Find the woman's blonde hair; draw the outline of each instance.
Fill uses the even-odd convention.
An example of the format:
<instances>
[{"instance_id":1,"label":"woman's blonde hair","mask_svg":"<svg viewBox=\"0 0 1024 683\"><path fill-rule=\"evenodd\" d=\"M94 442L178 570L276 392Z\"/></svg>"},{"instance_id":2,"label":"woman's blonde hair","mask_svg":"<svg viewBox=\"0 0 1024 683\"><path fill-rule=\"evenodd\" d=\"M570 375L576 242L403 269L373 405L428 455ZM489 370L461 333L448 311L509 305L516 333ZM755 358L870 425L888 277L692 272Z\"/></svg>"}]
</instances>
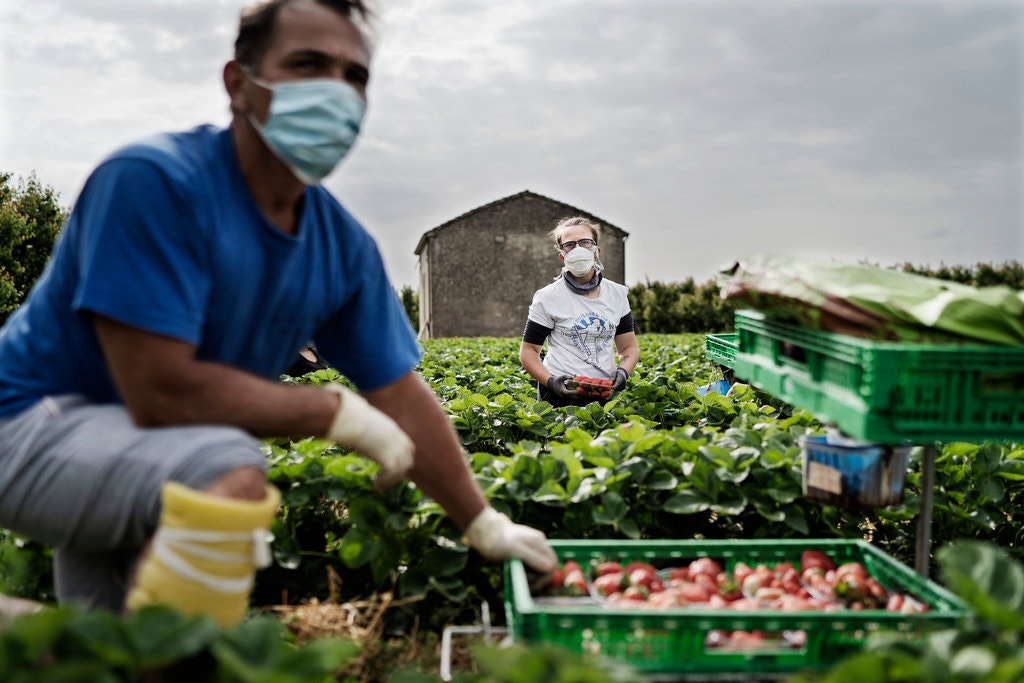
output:
<instances>
[{"instance_id":1,"label":"woman's blonde hair","mask_svg":"<svg viewBox=\"0 0 1024 683\"><path fill-rule=\"evenodd\" d=\"M580 216L562 218L549 233L550 237L553 239L557 250L561 252L562 238L567 230L572 227L582 225L588 227L591 231L593 240L600 245L600 227L597 223Z\"/></svg>"},{"instance_id":2,"label":"woman's blonde hair","mask_svg":"<svg viewBox=\"0 0 1024 683\"><path fill-rule=\"evenodd\" d=\"M600 225L595 222L580 216L562 218L550 232L549 235L554 241L557 250L560 254L562 250L562 238L569 228L582 225L590 229L593 240L600 246ZM599 270L603 270L603 265L600 259L599 251L595 256L595 263Z\"/></svg>"}]
</instances>

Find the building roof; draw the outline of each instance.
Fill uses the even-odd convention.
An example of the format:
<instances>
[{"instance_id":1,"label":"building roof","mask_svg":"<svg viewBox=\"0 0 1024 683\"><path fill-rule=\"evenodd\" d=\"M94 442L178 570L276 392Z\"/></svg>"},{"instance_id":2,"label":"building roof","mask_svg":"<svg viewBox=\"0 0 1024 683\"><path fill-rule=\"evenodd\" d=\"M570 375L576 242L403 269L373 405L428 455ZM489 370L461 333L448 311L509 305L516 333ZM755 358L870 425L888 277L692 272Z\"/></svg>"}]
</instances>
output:
<instances>
[{"instance_id":1,"label":"building roof","mask_svg":"<svg viewBox=\"0 0 1024 683\"><path fill-rule=\"evenodd\" d=\"M573 206L528 190L524 191L496 200L471 210L453 218L425 232L421 237L415 249L414 254L419 255L429 238L447 227L460 221L474 214L488 210L505 203L515 200L529 197L541 199L566 208L565 216L582 216L592 220L601 225L602 230L610 230L616 233L624 240L629 236L628 232L589 212Z\"/></svg>"}]
</instances>

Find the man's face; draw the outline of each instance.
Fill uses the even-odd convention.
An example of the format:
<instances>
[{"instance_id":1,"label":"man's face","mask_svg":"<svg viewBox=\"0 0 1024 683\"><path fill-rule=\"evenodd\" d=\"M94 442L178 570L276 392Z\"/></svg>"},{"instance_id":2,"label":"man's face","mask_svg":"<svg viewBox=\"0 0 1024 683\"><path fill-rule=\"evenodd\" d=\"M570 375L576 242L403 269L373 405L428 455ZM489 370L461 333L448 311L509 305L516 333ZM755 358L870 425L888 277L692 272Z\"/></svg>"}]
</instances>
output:
<instances>
[{"instance_id":1,"label":"man's face","mask_svg":"<svg viewBox=\"0 0 1024 683\"><path fill-rule=\"evenodd\" d=\"M334 11L311 0L297 0L282 7L278 13L270 44L258 67L258 74L261 79L272 83L304 79L329 78L343 80L354 88L365 100L369 74L370 50L362 34L352 21ZM270 98L269 92L252 84L250 91L256 115L262 121L266 119Z\"/></svg>"}]
</instances>

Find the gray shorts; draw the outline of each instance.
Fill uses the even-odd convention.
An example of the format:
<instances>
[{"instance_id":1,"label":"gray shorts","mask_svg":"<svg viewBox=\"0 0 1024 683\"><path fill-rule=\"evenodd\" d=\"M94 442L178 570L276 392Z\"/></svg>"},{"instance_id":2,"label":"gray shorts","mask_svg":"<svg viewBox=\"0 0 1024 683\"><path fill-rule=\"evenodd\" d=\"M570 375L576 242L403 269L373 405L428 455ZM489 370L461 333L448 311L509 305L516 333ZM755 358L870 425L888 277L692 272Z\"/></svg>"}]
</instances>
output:
<instances>
[{"instance_id":1,"label":"gray shorts","mask_svg":"<svg viewBox=\"0 0 1024 683\"><path fill-rule=\"evenodd\" d=\"M54 548L57 590L60 601L74 600L118 610L122 600L125 569L155 530L160 516L160 492L165 482L174 481L201 490L232 470L248 467L266 468L262 443L241 429L222 426L186 426L142 429L134 425L124 406L112 404L94 405L81 396L48 397L18 416L0 421L0 526Z\"/></svg>"}]
</instances>

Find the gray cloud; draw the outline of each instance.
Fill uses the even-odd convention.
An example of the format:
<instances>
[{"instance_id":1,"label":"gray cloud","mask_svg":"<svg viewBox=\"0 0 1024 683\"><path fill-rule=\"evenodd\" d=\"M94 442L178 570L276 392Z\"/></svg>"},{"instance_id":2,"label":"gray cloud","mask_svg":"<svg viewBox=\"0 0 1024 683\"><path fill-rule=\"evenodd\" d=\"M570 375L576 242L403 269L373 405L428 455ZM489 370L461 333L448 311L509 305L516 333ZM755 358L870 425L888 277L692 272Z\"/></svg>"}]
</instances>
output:
<instances>
[{"instance_id":1,"label":"gray cloud","mask_svg":"<svg viewBox=\"0 0 1024 683\"><path fill-rule=\"evenodd\" d=\"M893 263L966 263L1024 258L1022 91L1024 4L1014 0L943 1L673 0L522 2L384 0L368 122L354 155L327 183L377 235L396 282L416 283L413 249L422 232L479 205L527 188L580 207L631 232L627 256L627 280L707 278L724 262L760 251ZM220 65L228 57L241 2L197 0L118 2L39 2L15 12L11 34L26 37L2 47L10 83L0 114L0 129L17 129L0 140L13 172L35 171L72 197L90 166L126 135L225 120L226 100L219 86ZM53 89L65 89L79 107L54 107Z\"/></svg>"}]
</instances>

